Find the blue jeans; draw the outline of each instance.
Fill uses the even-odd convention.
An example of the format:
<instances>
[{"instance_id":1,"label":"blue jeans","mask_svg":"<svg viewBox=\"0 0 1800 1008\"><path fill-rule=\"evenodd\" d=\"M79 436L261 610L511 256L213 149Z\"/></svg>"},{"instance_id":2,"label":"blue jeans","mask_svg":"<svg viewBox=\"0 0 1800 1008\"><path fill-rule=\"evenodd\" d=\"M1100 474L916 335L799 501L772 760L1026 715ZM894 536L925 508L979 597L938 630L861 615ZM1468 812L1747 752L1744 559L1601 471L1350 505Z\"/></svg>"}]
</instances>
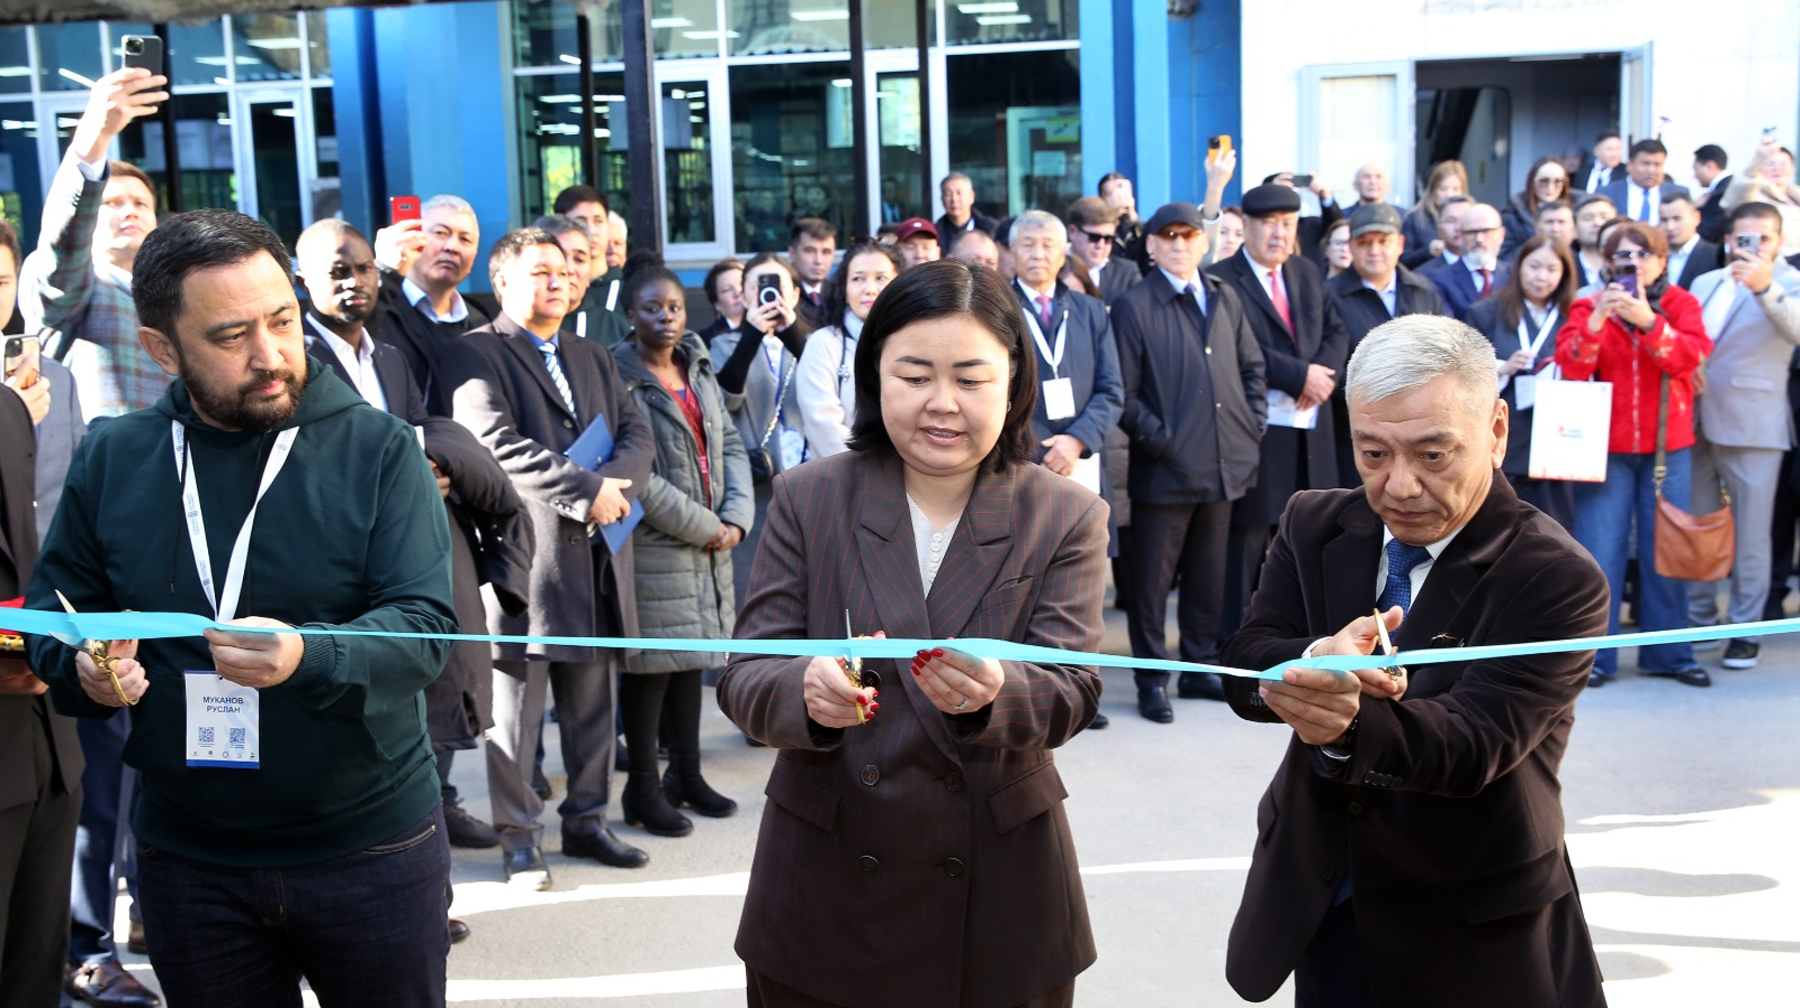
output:
<instances>
[{"instance_id":1,"label":"blue jeans","mask_svg":"<svg viewBox=\"0 0 1800 1008\"><path fill-rule=\"evenodd\" d=\"M1608 457L1606 480L1599 484L1583 484L1578 487L1574 537L1589 551L1604 572L1611 592L1608 633L1618 634L1620 602L1632 525L1635 518L1639 583L1634 607L1641 631L1686 628L1687 622L1687 582L1657 575L1654 558L1654 454L1611 453ZM1695 665L1690 642L1639 647L1638 666L1641 671L1674 671ZM1690 501L1690 451L1685 449L1666 453L1667 473L1662 487L1664 499L1686 510ZM1599 650L1594 671L1610 678L1618 673L1618 649Z\"/></svg>"},{"instance_id":2,"label":"blue jeans","mask_svg":"<svg viewBox=\"0 0 1800 1008\"><path fill-rule=\"evenodd\" d=\"M323 1006L381 1006L442 1008L446 995L450 858L441 805L427 817L389 840L363 851L314 864L280 868L246 869L201 862L138 843L139 879L150 956L170 1008L300 1008L299 981L303 974Z\"/></svg>"}]
</instances>

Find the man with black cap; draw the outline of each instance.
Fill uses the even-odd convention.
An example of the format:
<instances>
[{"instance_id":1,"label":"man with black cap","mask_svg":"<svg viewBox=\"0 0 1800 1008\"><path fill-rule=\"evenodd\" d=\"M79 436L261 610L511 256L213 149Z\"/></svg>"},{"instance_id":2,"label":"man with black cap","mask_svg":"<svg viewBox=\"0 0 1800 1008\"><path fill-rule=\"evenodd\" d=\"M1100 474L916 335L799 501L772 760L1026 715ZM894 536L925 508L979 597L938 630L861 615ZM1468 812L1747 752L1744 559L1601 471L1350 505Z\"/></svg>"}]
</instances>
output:
<instances>
[{"instance_id":1,"label":"man with black cap","mask_svg":"<svg viewBox=\"0 0 1800 1008\"><path fill-rule=\"evenodd\" d=\"M1347 358L1348 334L1333 302L1326 295L1320 270L1310 261L1293 254L1300 209L1299 193L1289 185L1269 182L1244 193L1245 241L1238 254L1210 267L1210 271L1237 292L1266 361L1268 426L1261 443L1257 484L1234 505L1220 636L1223 641L1238 627L1272 530L1291 496L1297 491L1338 486L1334 419L1329 408L1321 409L1337 387L1337 377Z\"/></svg>"},{"instance_id":2,"label":"man with black cap","mask_svg":"<svg viewBox=\"0 0 1800 1008\"><path fill-rule=\"evenodd\" d=\"M936 261L942 257L937 229L928 221L922 218L914 217L900 223L895 233L895 248L901 257L903 268L910 268L924 262Z\"/></svg>"},{"instance_id":3,"label":"man with black cap","mask_svg":"<svg viewBox=\"0 0 1800 1008\"><path fill-rule=\"evenodd\" d=\"M1120 423L1130 439L1129 492L1133 506L1134 554L1126 608L1134 656L1169 658L1164 632L1168 595L1179 578L1180 658L1193 662L1216 662L1232 507L1255 481L1267 405L1263 351L1232 285L1198 270L1207 248L1201 209L1188 202L1162 206L1145 225L1146 244L1156 264L1146 278L1113 302L1111 322L1118 345L1125 401ZM1139 713L1158 724L1174 720L1167 694L1167 672L1137 673ZM1185 672L1178 683L1179 696L1224 699L1217 677Z\"/></svg>"},{"instance_id":4,"label":"man with black cap","mask_svg":"<svg viewBox=\"0 0 1800 1008\"><path fill-rule=\"evenodd\" d=\"M1343 217L1345 212L1336 203L1332 193L1319 174L1297 175L1289 170L1267 176L1263 183L1284 186L1297 193L1302 189L1312 192L1318 198L1319 214L1298 218L1295 229L1295 240L1298 251L1316 266L1325 267L1322 242L1334 224Z\"/></svg>"},{"instance_id":5,"label":"man with black cap","mask_svg":"<svg viewBox=\"0 0 1800 1008\"><path fill-rule=\"evenodd\" d=\"M1400 265L1405 245L1400 212L1388 203L1360 204L1350 217L1351 268L1328 280L1325 287L1347 330L1350 354L1371 329L1396 317L1412 314L1448 314L1434 284ZM1331 395L1330 402L1335 430L1340 485L1347 488L1361 485L1350 443L1347 405L1341 387Z\"/></svg>"}]
</instances>

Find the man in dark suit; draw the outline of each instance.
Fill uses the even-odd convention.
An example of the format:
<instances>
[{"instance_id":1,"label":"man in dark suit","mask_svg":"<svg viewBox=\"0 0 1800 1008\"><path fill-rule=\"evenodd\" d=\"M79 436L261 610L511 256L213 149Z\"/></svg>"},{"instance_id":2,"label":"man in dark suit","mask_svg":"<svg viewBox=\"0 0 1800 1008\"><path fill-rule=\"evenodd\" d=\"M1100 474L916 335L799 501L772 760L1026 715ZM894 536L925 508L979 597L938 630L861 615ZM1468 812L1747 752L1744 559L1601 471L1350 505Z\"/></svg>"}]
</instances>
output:
<instances>
[{"instance_id":1,"label":"man in dark suit","mask_svg":"<svg viewBox=\"0 0 1800 1008\"><path fill-rule=\"evenodd\" d=\"M490 269L503 314L494 323L447 345L441 365L456 418L493 452L525 501L535 536L528 611L509 613L489 600L488 623L495 633L573 636L633 636L638 632L630 542L614 554L595 528L622 520L648 480L654 451L650 429L629 398L610 353L591 341L559 337L558 329L567 304L563 250L548 233L526 228L503 237L490 253ZM551 880L541 852L543 802L530 785L547 692L554 694L569 784L561 806L563 853L619 867L641 867L649 855L613 836L606 819L616 735L613 708L615 653L555 645L501 645L494 648L493 728L487 748L489 788L509 881L522 887L547 889ZM588 427L603 420L614 439L613 455L592 471L564 455Z\"/></svg>"},{"instance_id":2,"label":"man in dark suit","mask_svg":"<svg viewBox=\"0 0 1800 1008\"><path fill-rule=\"evenodd\" d=\"M449 398L435 372L443 347L464 334L491 321L481 307L463 298L457 288L471 273L479 250L480 227L472 206L456 195L441 194L424 201L420 221L402 221L376 232L374 246L381 272L380 294L373 330L378 340L397 349L406 361L432 415L450 416Z\"/></svg>"},{"instance_id":3,"label":"man in dark suit","mask_svg":"<svg viewBox=\"0 0 1800 1008\"><path fill-rule=\"evenodd\" d=\"M796 310L812 331L824 327L824 286L832 268L836 251L837 230L830 222L816 217L807 217L796 221L791 229L788 258L800 280L800 299Z\"/></svg>"},{"instance_id":4,"label":"man in dark suit","mask_svg":"<svg viewBox=\"0 0 1800 1008\"><path fill-rule=\"evenodd\" d=\"M940 197L946 212L935 222L936 233L941 244L947 247L958 231L981 230L997 237L999 223L997 219L980 213L975 207L976 196L970 177L959 171L953 171L944 177L940 185Z\"/></svg>"},{"instance_id":5,"label":"man in dark suit","mask_svg":"<svg viewBox=\"0 0 1800 1008\"><path fill-rule=\"evenodd\" d=\"M1079 267L1086 270L1090 279L1100 291L1102 300L1108 307L1142 278L1137 266L1126 257L1117 253L1118 213L1102 198L1089 196L1072 201L1067 212L1070 246Z\"/></svg>"},{"instance_id":6,"label":"man in dark suit","mask_svg":"<svg viewBox=\"0 0 1800 1008\"><path fill-rule=\"evenodd\" d=\"M1620 134L1614 131L1605 131L1597 137L1589 155L1571 183L1574 192L1593 194L1620 178L1619 166L1623 158L1624 146Z\"/></svg>"},{"instance_id":7,"label":"man in dark suit","mask_svg":"<svg viewBox=\"0 0 1800 1008\"><path fill-rule=\"evenodd\" d=\"M1655 224L1660 221L1660 205L1663 199L1676 194L1688 196L1688 189L1667 179L1665 173L1667 149L1659 140L1647 139L1632 144L1626 178L1615 177L1611 183L1600 188L1597 192L1613 200L1621 215L1644 223Z\"/></svg>"},{"instance_id":8,"label":"man in dark suit","mask_svg":"<svg viewBox=\"0 0 1800 1008\"><path fill-rule=\"evenodd\" d=\"M31 672L20 637L0 630L0 767L0 849L7 853L0 861L0 1006L56 1005L61 999L69 937L71 877L76 828L81 805L82 752L73 721L52 711L42 682ZM40 415L49 410L51 391L45 382L21 390L30 375L9 376L0 393L0 604L17 607L36 563L34 406Z\"/></svg>"},{"instance_id":9,"label":"man in dark suit","mask_svg":"<svg viewBox=\"0 0 1800 1008\"><path fill-rule=\"evenodd\" d=\"M1430 255L1414 268L1419 277L1428 277L1436 271L1459 262L1462 248L1459 227L1461 214L1475 203L1474 199L1464 195L1448 197L1440 206L1436 221L1436 233L1441 249L1437 254Z\"/></svg>"},{"instance_id":10,"label":"man in dark suit","mask_svg":"<svg viewBox=\"0 0 1800 1008\"><path fill-rule=\"evenodd\" d=\"M1661 219L1658 225L1670 244L1666 274L1676 286L1689 290L1701 275L1724 267L1725 263L1720 246L1699 236L1698 231L1701 215L1693 200L1682 193L1663 197L1661 204Z\"/></svg>"},{"instance_id":11,"label":"man in dark suit","mask_svg":"<svg viewBox=\"0 0 1800 1008\"><path fill-rule=\"evenodd\" d=\"M1162 206L1146 224L1146 237L1156 264L1148 277L1115 303L1112 316L1125 382L1125 409L1120 424L1130 438L1129 492L1133 502L1134 553L1126 609L1133 654L1143 657L1168 658L1165 630L1168 595L1179 580L1180 657L1197 662L1216 661L1233 505L1256 478L1267 401L1263 354L1237 295L1226 283L1198 271L1207 243L1201 209L1188 202ZM1158 724L1173 721L1165 672L1137 672L1139 713ZM1215 676L1184 672L1176 687L1181 697L1223 699Z\"/></svg>"},{"instance_id":12,"label":"man in dark suit","mask_svg":"<svg viewBox=\"0 0 1800 1008\"><path fill-rule=\"evenodd\" d=\"M1293 973L1297 1007L1399 1005L1596 1008L1605 1004L1599 971L1566 849L1558 773L1593 650L1353 673L1295 667L1275 681L1232 679L1227 688L1233 709L1248 720L1288 723L1294 737L1260 807L1257 844L1227 951L1227 977L1240 996L1264 1001ZM1509 418L1498 398L1492 343L1462 323L1417 315L1392 321L1367 336L1349 365L1347 383L1363 488L1298 496L1285 513L1244 626L1226 649L1225 660L1248 669L1330 654L1371 654L1378 643L1375 608L1401 650L1589 637L1605 632L1608 593L1600 568L1559 524L1518 499L1498 469L1504 457Z\"/></svg>"},{"instance_id":13,"label":"man in dark suit","mask_svg":"<svg viewBox=\"0 0 1800 1008\"><path fill-rule=\"evenodd\" d=\"M1322 409L1335 388L1347 354L1348 335L1316 266L1292 253L1300 205L1298 193L1287 185L1262 185L1243 194L1246 239L1238 254L1210 267L1209 271L1234 291L1265 359L1267 422L1261 441L1255 484L1233 506L1220 632L1221 641L1235 630L1246 606L1274 524L1295 491L1337 486L1334 424L1329 409Z\"/></svg>"},{"instance_id":14,"label":"man in dark suit","mask_svg":"<svg viewBox=\"0 0 1800 1008\"><path fill-rule=\"evenodd\" d=\"M1398 210L1389 204L1375 203L1361 205L1352 213L1350 226L1352 267L1326 282L1326 290L1335 305L1348 333L1348 349L1351 354L1370 331L1393 318L1413 314L1448 315L1435 285L1399 264L1405 241L1402 232L1403 219ZM1340 486L1349 487L1361 485L1351 449L1346 401L1341 386L1333 392L1330 401L1335 430Z\"/></svg>"},{"instance_id":15,"label":"man in dark suit","mask_svg":"<svg viewBox=\"0 0 1800 1008\"><path fill-rule=\"evenodd\" d=\"M1488 204L1472 204L1464 207L1458 218L1459 239L1462 251L1457 263L1432 272L1429 279L1437 288L1447 313L1463 319L1469 307L1499 290L1510 276L1510 264L1499 261L1497 252L1504 239L1504 231L1498 211Z\"/></svg>"},{"instance_id":16,"label":"man in dark suit","mask_svg":"<svg viewBox=\"0 0 1800 1008\"><path fill-rule=\"evenodd\" d=\"M1296 240L1298 253L1321 268L1325 265L1321 244L1333 225L1344 216L1344 211L1337 205L1333 194L1321 175L1297 176L1294 172L1284 171L1264 178L1264 184L1278 184L1297 191L1302 188L1315 194L1319 204L1319 214L1312 216L1298 217L1296 224ZM1311 179L1306 187L1296 186L1296 177Z\"/></svg>"},{"instance_id":17,"label":"man in dark suit","mask_svg":"<svg viewBox=\"0 0 1800 1008\"><path fill-rule=\"evenodd\" d=\"M1056 474L1072 479L1111 503L1113 491L1101 457L1102 446L1119 421L1124 399L1118 350L1103 302L1073 290L1057 281L1065 266L1068 234L1060 219L1042 210L1029 210L1014 220L1009 236L1018 278L1013 285L1035 345L1041 391L1033 414L1034 460ZM1091 727L1104 728L1109 722L1098 712Z\"/></svg>"},{"instance_id":18,"label":"man in dark suit","mask_svg":"<svg viewBox=\"0 0 1800 1008\"><path fill-rule=\"evenodd\" d=\"M1731 184L1732 176L1726 171L1728 160L1725 150L1717 144L1705 144L1694 152L1693 171L1696 179L1704 188L1697 198L1700 216L1698 232L1703 240L1716 243L1721 241L1728 227L1727 212L1722 199Z\"/></svg>"}]
</instances>

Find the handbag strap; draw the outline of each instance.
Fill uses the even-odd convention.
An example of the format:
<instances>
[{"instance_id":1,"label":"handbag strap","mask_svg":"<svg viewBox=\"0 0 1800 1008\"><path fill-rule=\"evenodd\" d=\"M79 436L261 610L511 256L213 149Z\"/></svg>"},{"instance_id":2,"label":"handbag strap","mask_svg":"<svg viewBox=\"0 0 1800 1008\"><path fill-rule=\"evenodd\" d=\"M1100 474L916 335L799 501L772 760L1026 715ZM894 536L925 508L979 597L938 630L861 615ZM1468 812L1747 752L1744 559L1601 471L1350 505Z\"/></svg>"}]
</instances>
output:
<instances>
[{"instance_id":1,"label":"handbag strap","mask_svg":"<svg viewBox=\"0 0 1800 1008\"><path fill-rule=\"evenodd\" d=\"M1662 497L1662 486L1667 473L1666 460L1667 428L1671 380L1668 374L1664 373L1661 378L1657 438L1653 475L1655 496L1659 501Z\"/></svg>"},{"instance_id":2,"label":"handbag strap","mask_svg":"<svg viewBox=\"0 0 1800 1008\"><path fill-rule=\"evenodd\" d=\"M769 441L779 422L780 413L784 402L786 393L797 368L797 361L794 367L783 366L782 370L785 377L778 389L778 393L767 429L759 442L758 448L766 448Z\"/></svg>"}]
</instances>

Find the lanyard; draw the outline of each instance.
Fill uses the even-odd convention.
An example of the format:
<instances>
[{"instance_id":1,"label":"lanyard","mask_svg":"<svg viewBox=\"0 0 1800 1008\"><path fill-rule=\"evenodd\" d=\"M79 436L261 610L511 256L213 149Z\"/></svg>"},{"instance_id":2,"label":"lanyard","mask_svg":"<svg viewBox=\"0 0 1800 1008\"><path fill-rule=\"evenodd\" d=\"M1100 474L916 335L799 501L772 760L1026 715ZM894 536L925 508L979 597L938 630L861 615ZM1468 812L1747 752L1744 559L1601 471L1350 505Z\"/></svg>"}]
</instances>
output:
<instances>
[{"instance_id":1,"label":"lanyard","mask_svg":"<svg viewBox=\"0 0 1800 1008\"><path fill-rule=\"evenodd\" d=\"M286 429L276 438L273 449L266 463L256 496L234 543L221 596L216 593L193 457L187 445L184 426L177 420L171 420L175 462L183 484L184 519L202 587L220 622L234 619L244 579L250 536L260 501L285 465L299 428Z\"/></svg>"},{"instance_id":2,"label":"lanyard","mask_svg":"<svg viewBox=\"0 0 1800 1008\"><path fill-rule=\"evenodd\" d=\"M1030 327L1036 344L1052 371L1053 378L1060 378L1059 367L1066 348L1066 338L1068 311L1066 308L1061 314L1056 333L1054 348L1047 342L1039 321L1034 312L1028 309L1023 309L1023 313Z\"/></svg>"},{"instance_id":3,"label":"lanyard","mask_svg":"<svg viewBox=\"0 0 1800 1008\"><path fill-rule=\"evenodd\" d=\"M1534 340L1529 337L1526 313L1521 313L1518 332L1521 349L1529 351L1535 358L1553 330L1560 315L1559 311L1551 310L1547 315Z\"/></svg>"}]
</instances>

